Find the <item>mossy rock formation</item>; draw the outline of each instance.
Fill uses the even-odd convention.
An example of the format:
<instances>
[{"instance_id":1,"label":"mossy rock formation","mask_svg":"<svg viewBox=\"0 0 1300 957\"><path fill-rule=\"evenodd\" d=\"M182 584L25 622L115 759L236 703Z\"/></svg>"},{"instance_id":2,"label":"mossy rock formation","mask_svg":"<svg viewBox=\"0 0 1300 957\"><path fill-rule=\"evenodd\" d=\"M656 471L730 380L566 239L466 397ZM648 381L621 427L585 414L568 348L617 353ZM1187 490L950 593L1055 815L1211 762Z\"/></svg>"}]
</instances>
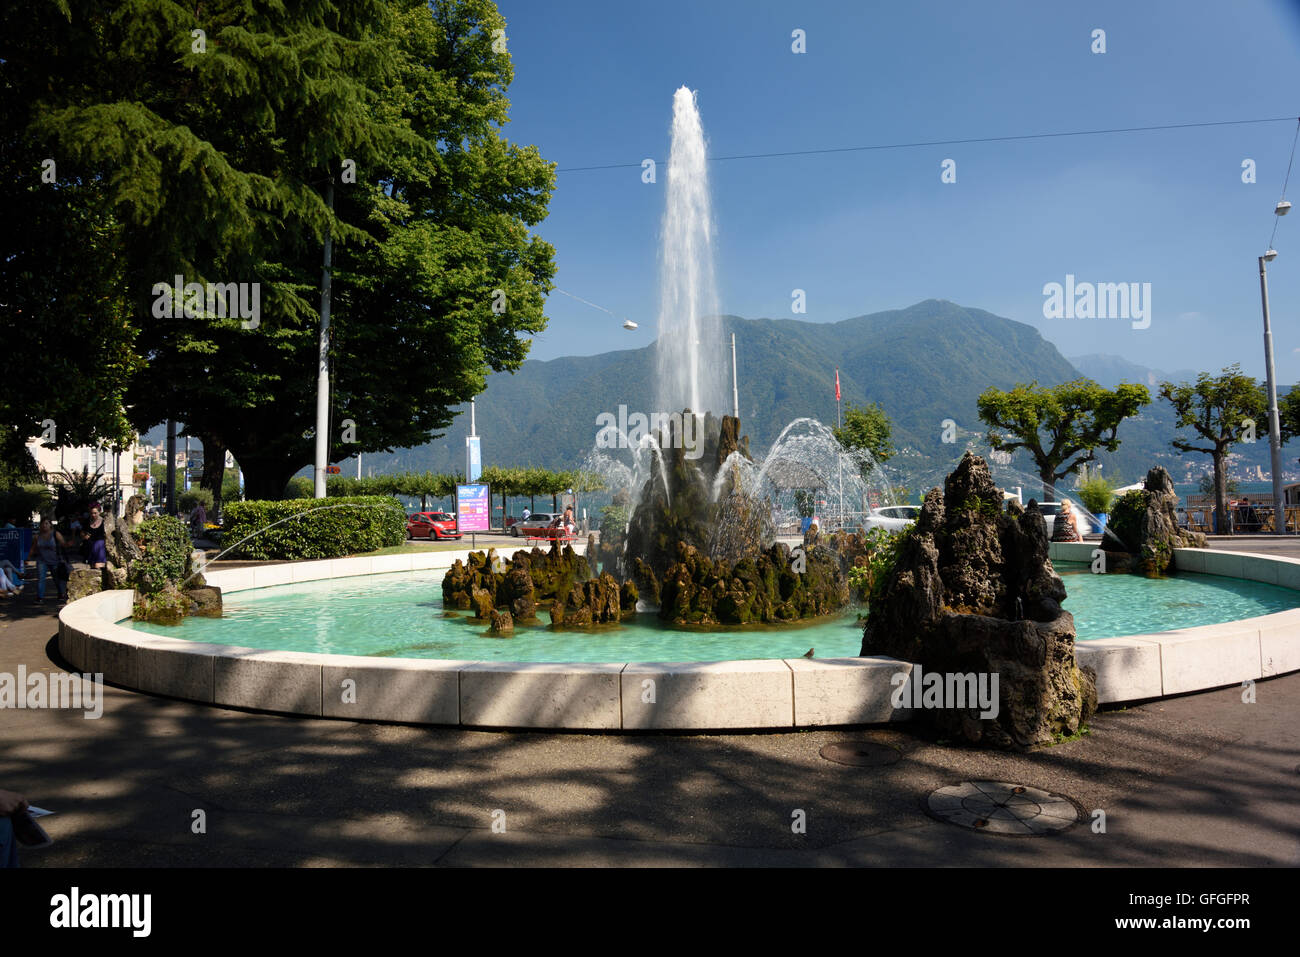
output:
<instances>
[{"instance_id":1,"label":"mossy rock formation","mask_svg":"<svg viewBox=\"0 0 1300 957\"><path fill-rule=\"evenodd\" d=\"M1036 509L1008 515L1001 510L1002 494L990 477L985 460L968 452L946 481L943 493L934 488L927 494L918 521L901 546L894 568L877 597L870 603L861 654L889 656L920 664L926 673L998 675L997 716L981 717L979 706L920 709L913 717L943 735L988 747L1013 750L1049 743L1059 735L1073 734L1097 709L1095 673L1076 664L1074 617L1059 604L1066 596L1063 582L1050 563L1045 522Z\"/></svg>"},{"instance_id":2,"label":"mossy rock formation","mask_svg":"<svg viewBox=\"0 0 1300 957\"><path fill-rule=\"evenodd\" d=\"M1203 533L1185 531L1178 525L1177 512L1179 501L1171 476L1162 466L1156 466L1147 473L1143 489L1131 491L1116 501L1108 522L1108 532L1103 538L1102 547L1106 552L1106 572L1132 571L1151 577L1160 577L1176 570L1174 548L1207 547L1207 539Z\"/></svg>"}]
</instances>

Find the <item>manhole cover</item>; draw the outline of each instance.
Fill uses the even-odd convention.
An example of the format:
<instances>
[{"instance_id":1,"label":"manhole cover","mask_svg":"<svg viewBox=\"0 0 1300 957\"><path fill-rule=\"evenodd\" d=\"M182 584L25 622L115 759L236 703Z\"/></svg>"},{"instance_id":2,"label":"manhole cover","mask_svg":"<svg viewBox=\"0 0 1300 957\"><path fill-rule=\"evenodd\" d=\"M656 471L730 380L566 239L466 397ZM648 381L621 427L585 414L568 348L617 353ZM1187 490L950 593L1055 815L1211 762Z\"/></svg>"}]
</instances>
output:
<instances>
[{"instance_id":1,"label":"manhole cover","mask_svg":"<svg viewBox=\"0 0 1300 957\"><path fill-rule=\"evenodd\" d=\"M899 750L891 746L870 742L859 743L835 743L826 745L820 749L820 756L827 760L844 765L862 767L875 767L889 765L897 762L901 756Z\"/></svg>"},{"instance_id":2,"label":"manhole cover","mask_svg":"<svg viewBox=\"0 0 1300 957\"><path fill-rule=\"evenodd\" d=\"M1065 797L1027 786L1003 782L973 781L941 788L931 793L927 800L927 808L932 815L943 821L968 828L996 833L1027 836L1048 834L1065 829L1078 821L1078 811L1075 805Z\"/></svg>"}]
</instances>

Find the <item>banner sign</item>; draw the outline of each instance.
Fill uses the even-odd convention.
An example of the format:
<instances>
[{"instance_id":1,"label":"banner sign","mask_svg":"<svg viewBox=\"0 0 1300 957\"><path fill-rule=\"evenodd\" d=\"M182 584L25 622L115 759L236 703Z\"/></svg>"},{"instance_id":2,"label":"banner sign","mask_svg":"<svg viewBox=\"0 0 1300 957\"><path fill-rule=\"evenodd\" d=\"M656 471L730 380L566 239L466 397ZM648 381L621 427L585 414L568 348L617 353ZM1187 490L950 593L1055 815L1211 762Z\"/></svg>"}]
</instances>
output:
<instances>
[{"instance_id":1,"label":"banner sign","mask_svg":"<svg viewBox=\"0 0 1300 957\"><path fill-rule=\"evenodd\" d=\"M488 531L490 527L490 487L486 484L457 484L456 489L456 508L458 531L465 532Z\"/></svg>"},{"instance_id":2,"label":"banner sign","mask_svg":"<svg viewBox=\"0 0 1300 957\"><path fill-rule=\"evenodd\" d=\"M466 475L469 482L476 482L482 475L480 436L466 436L467 456L467 468Z\"/></svg>"},{"instance_id":3,"label":"banner sign","mask_svg":"<svg viewBox=\"0 0 1300 957\"><path fill-rule=\"evenodd\" d=\"M8 559L17 569L21 569L30 548L32 535L30 528L14 528L12 529L0 529L0 558Z\"/></svg>"}]
</instances>

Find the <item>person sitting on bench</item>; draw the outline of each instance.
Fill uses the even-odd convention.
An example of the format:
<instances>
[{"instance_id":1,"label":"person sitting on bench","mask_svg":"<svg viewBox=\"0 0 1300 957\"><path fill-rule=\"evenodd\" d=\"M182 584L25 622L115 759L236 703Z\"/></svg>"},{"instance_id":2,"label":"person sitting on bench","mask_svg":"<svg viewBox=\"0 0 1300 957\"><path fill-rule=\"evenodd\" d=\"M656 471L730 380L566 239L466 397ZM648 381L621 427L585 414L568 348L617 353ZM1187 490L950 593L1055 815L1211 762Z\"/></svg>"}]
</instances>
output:
<instances>
[{"instance_id":1,"label":"person sitting on bench","mask_svg":"<svg viewBox=\"0 0 1300 957\"><path fill-rule=\"evenodd\" d=\"M563 537L572 538L575 532L575 526L572 506L566 506L563 515L553 521L551 528L557 530L557 538Z\"/></svg>"}]
</instances>

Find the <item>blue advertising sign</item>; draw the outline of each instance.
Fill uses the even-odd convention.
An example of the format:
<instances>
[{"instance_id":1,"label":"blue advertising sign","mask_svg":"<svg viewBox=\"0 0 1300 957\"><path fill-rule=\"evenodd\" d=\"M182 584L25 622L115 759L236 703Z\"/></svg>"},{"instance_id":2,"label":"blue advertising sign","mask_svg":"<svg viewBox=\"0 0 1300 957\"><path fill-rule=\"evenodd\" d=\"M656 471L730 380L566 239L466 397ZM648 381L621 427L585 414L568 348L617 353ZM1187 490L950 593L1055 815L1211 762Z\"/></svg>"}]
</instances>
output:
<instances>
[{"instance_id":1,"label":"blue advertising sign","mask_svg":"<svg viewBox=\"0 0 1300 957\"><path fill-rule=\"evenodd\" d=\"M465 532L488 531L490 527L490 487L486 484L457 484L456 489L456 508L458 531Z\"/></svg>"},{"instance_id":2,"label":"blue advertising sign","mask_svg":"<svg viewBox=\"0 0 1300 957\"><path fill-rule=\"evenodd\" d=\"M482 475L480 436L466 436L467 452L467 468L466 475L469 482L476 482Z\"/></svg>"},{"instance_id":3,"label":"blue advertising sign","mask_svg":"<svg viewBox=\"0 0 1300 957\"><path fill-rule=\"evenodd\" d=\"M0 529L0 558L6 559L13 563L15 568L22 569L23 564L30 549L32 533L29 528L14 528L12 529Z\"/></svg>"}]
</instances>

